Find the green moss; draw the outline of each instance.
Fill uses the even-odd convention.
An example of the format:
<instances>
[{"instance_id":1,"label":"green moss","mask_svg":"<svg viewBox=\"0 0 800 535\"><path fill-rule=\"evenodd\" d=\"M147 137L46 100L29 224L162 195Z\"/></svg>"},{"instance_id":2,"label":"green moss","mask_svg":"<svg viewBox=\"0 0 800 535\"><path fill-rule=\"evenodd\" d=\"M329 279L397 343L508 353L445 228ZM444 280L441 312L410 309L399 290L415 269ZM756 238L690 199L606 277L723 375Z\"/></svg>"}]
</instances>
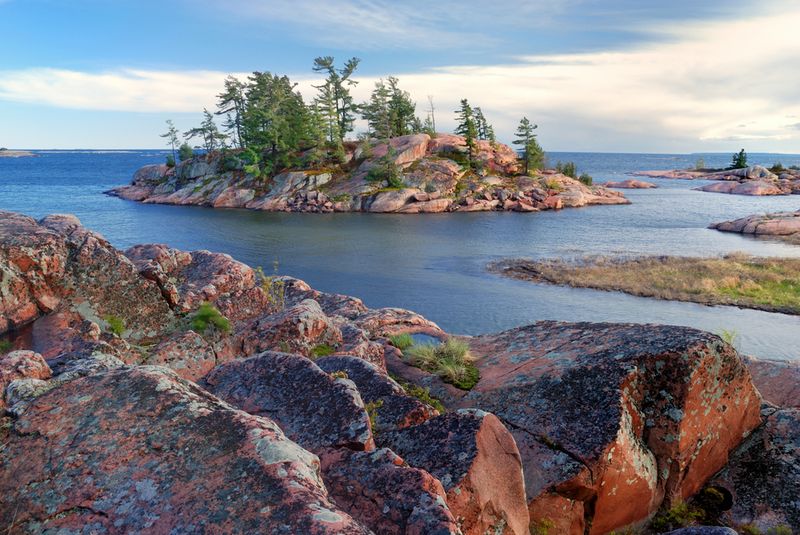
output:
<instances>
[{"instance_id":1,"label":"green moss","mask_svg":"<svg viewBox=\"0 0 800 535\"><path fill-rule=\"evenodd\" d=\"M438 345L426 344L413 346L406 351L406 356L412 365L437 375L444 381L464 390L471 390L480 379L479 371L472 362L473 358L469 351L469 347L467 343L454 338L449 338L444 342Z\"/></svg>"},{"instance_id":2,"label":"green moss","mask_svg":"<svg viewBox=\"0 0 800 535\"><path fill-rule=\"evenodd\" d=\"M231 327L229 320L222 315L218 309L208 302L204 302L198 308L190 317L190 325L193 330L200 333L205 333L211 330L216 330L225 334L230 333Z\"/></svg>"},{"instance_id":3,"label":"green moss","mask_svg":"<svg viewBox=\"0 0 800 535\"><path fill-rule=\"evenodd\" d=\"M375 434L377 427L376 428L377 420L377 413L379 409L383 406L384 400L380 399L375 401L369 402L365 404L365 409L369 417L371 428L374 434Z\"/></svg>"},{"instance_id":4,"label":"green moss","mask_svg":"<svg viewBox=\"0 0 800 535\"><path fill-rule=\"evenodd\" d=\"M10 341L6 340L0 340L0 355L2 355L9 352L13 347L13 345Z\"/></svg>"},{"instance_id":5,"label":"green moss","mask_svg":"<svg viewBox=\"0 0 800 535\"><path fill-rule=\"evenodd\" d=\"M551 519L547 518L543 518L538 520L532 520L529 526L530 535L550 535L551 530L555 528L555 523Z\"/></svg>"},{"instance_id":6,"label":"green moss","mask_svg":"<svg viewBox=\"0 0 800 535\"><path fill-rule=\"evenodd\" d=\"M414 345L414 341L412 336L408 333L403 333L389 336L390 341L393 346L401 350L404 350Z\"/></svg>"},{"instance_id":7,"label":"green moss","mask_svg":"<svg viewBox=\"0 0 800 535\"><path fill-rule=\"evenodd\" d=\"M313 347L310 352L310 356L315 359L331 355L335 351L333 347L327 344L319 344Z\"/></svg>"},{"instance_id":8,"label":"green moss","mask_svg":"<svg viewBox=\"0 0 800 535\"><path fill-rule=\"evenodd\" d=\"M121 338L125 330L125 323L123 319L117 316L110 315L103 318L107 325L108 331Z\"/></svg>"}]
</instances>

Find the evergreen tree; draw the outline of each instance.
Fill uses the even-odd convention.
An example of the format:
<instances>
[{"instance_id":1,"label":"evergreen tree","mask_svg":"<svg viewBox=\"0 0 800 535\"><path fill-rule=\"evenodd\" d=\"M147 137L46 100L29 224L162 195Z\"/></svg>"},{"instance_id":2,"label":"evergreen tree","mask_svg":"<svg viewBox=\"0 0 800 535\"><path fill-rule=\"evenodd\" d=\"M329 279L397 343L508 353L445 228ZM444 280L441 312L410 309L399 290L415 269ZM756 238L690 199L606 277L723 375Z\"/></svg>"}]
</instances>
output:
<instances>
[{"instance_id":1,"label":"evergreen tree","mask_svg":"<svg viewBox=\"0 0 800 535\"><path fill-rule=\"evenodd\" d=\"M460 107L456 112L458 122L455 133L464 137L466 142L467 148L468 163L472 168L475 147L477 138L477 128L472 108L469 104L467 99L462 99Z\"/></svg>"},{"instance_id":2,"label":"evergreen tree","mask_svg":"<svg viewBox=\"0 0 800 535\"><path fill-rule=\"evenodd\" d=\"M358 106L355 104L349 88L358 83L351 78L361 59L354 57L348 60L342 68L338 69L334 66L334 57L328 56L315 58L313 68L314 72L327 74L325 81L321 86L315 86L319 93L317 99L325 113L326 120L330 123L328 127L331 142L341 143L348 132L352 131Z\"/></svg>"},{"instance_id":3,"label":"evergreen tree","mask_svg":"<svg viewBox=\"0 0 800 535\"><path fill-rule=\"evenodd\" d=\"M734 169L744 168L748 167L747 160L747 155L744 149L741 149L739 152L734 154L732 158L732 163L731 168Z\"/></svg>"},{"instance_id":4,"label":"evergreen tree","mask_svg":"<svg viewBox=\"0 0 800 535\"><path fill-rule=\"evenodd\" d=\"M382 78L375 83L375 88L371 94L369 102L363 103L360 107L362 118L367 121L370 134L380 139L387 139L393 136L393 119L390 109L390 99L392 95Z\"/></svg>"},{"instance_id":5,"label":"evergreen tree","mask_svg":"<svg viewBox=\"0 0 800 535\"><path fill-rule=\"evenodd\" d=\"M533 151L530 149L537 149L541 152L541 148L536 141L534 130L538 128L538 125L531 123L527 117L523 117L520 121L515 135L515 139L512 143L516 145L521 145L523 150L523 169L525 174L529 174L530 170L536 168L532 164L531 157Z\"/></svg>"},{"instance_id":6,"label":"evergreen tree","mask_svg":"<svg viewBox=\"0 0 800 535\"><path fill-rule=\"evenodd\" d=\"M416 128L419 122L415 114L416 106L408 92L400 89L398 85L399 81L396 77L390 76L388 79L389 90L391 95L389 103L389 110L392 128L391 133L393 137L411 134L420 129Z\"/></svg>"},{"instance_id":7,"label":"evergreen tree","mask_svg":"<svg viewBox=\"0 0 800 535\"><path fill-rule=\"evenodd\" d=\"M218 101L216 114L226 116L223 126L230 136L235 146L241 149L244 149L243 130L243 119L245 111L246 101L245 95L246 85L236 78L232 76L228 76L224 83L225 91L217 95Z\"/></svg>"},{"instance_id":8,"label":"evergreen tree","mask_svg":"<svg viewBox=\"0 0 800 535\"><path fill-rule=\"evenodd\" d=\"M429 105L428 113L428 117L426 120L426 124L429 124L431 130L435 135L436 131L435 110L433 95L428 95L427 98Z\"/></svg>"},{"instance_id":9,"label":"evergreen tree","mask_svg":"<svg viewBox=\"0 0 800 535\"><path fill-rule=\"evenodd\" d=\"M247 146L261 153L264 170L268 173L296 163L296 152L317 142L312 113L305 105L299 92L295 91L296 84L292 83L287 76L279 76L266 72L254 72L248 79L245 110L242 121L244 138Z\"/></svg>"},{"instance_id":10,"label":"evergreen tree","mask_svg":"<svg viewBox=\"0 0 800 535\"><path fill-rule=\"evenodd\" d=\"M195 127L184 133L184 138L188 141L196 137L200 137L203 142L202 147L208 152L224 147L226 136L220 132L215 122L212 114L206 109L204 109L204 119L200 127Z\"/></svg>"},{"instance_id":11,"label":"evergreen tree","mask_svg":"<svg viewBox=\"0 0 800 535\"><path fill-rule=\"evenodd\" d=\"M173 120L167 120L168 130L164 133L159 136L167 140L167 144L171 147L172 155L172 159L171 161L173 167L176 161L176 149L179 145L179 141L178 136L179 132L172 121Z\"/></svg>"},{"instance_id":12,"label":"evergreen tree","mask_svg":"<svg viewBox=\"0 0 800 535\"><path fill-rule=\"evenodd\" d=\"M487 121L480 107L474 107L474 113L475 121L478 135L478 139L488 140L494 143L496 140L493 128Z\"/></svg>"}]
</instances>

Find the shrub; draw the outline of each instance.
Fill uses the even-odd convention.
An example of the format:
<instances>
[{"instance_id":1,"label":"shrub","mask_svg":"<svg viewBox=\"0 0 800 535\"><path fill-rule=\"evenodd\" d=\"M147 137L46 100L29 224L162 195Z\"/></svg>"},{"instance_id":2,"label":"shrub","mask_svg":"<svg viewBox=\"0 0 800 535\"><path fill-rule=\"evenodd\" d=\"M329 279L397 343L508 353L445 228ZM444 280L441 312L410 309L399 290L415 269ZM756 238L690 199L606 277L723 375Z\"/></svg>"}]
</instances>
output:
<instances>
[{"instance_id":1,"label":"shrub","mask_svg":"<svg viewBox=\"0 0 800 535\"><path fill-rule=\"evenodd\" d=\"M227 153L222 160L222 167L224 171L233 171L242 169L244 163L235 154Z\"/></svg>"},{"instance_id":2,"label":"shrub","mask_svg":"<svg viewBox=\"0 0 800 535\"><path fill-rule=\"evenodd\" d=\"M396 153L394 149L390 147L387 155L381 158L368 172L366 180L373 182L377 182L386 181L389 188L403 188L403 180L402 169L394 162Z\"/></svg>"},{"instance_id":3,"label":"shrub","mask_svg":"<svg viewBox=\"0 0 800 535\"><path fill-rule=\"evenodd\" d=\"M310 354L311 358L315 359L331 355L334 351L334 348L328 344L323 343L315 346L311 349Z\"/></svg>"},{"instance_id":4,"label":"shrub","mask_svg":"<svg viewBox=\"0 0 800 535\"><path fill-rule=\"evenodd\" d=\"M580 176L578 180L582 183L587 186L592 186L593 184L593 177L587 173L583 172Z\"/></svg>"},{"instance_id":5,"label":"shrub","mask_svg":"<svg viewBox=\"0 0 800 535\"><path fill-rule=\"evenodd\" d=\"M412 396L424 403L432 407L441 413L445 413L446 409L440 400L431 395L429 389L410 383L406 383L397 381L408 395Z\"/></svg>"},{"instance_id":6,"label":"shrub","mask_svg":"<svg viewBox=\"0 0 800 535\"><path fill-rule=\"evenodd\" d=\"M561 183L555 178L549 178L544 181L545 188L549 190L560 191L563 189Z\"/></svg>"},{"instance_id":7,"label":"shrub","mask_svg":"<svg viewBox=\"0 0 800 535\"><path fill-rule=\"evenodd\" d=\"M575 179L577 178L577 168L575 162L569 162L563 163L559 161L556 166L556 170L557 172Z\"/></svg>"},{"instance_id":8,"label":"shrub","mask_svg":"<svg viewBox=\"0 0 800 535\"><path fill-rule=\"evenodd\" d=\"M429 182L425 185L424 191L427 193L433 193L437 191L437 187L433 184Z\"/></svg>"},{"instance_id":9,"label":"shrub","mask_svg":"<svg viewBox=\"0 0 800 535\"><path fill-rule=\"evenodd\" d=\"M334 202L347 202L353 199L351 195L346 193L341 193L330 198Z\"/></svg>"},{"instance_id":10,"label":"shrub","mask_svg":"<svg viewBox=\"0 0 800 535\"><path fill-rule=\"evenodd\" d=\"M166 163L167 167L171 168L175 167L176 164L174 156L172 154L168 154L166 157Z\"/></svg>"},{"instance_id":11,"label":"shrub","mask_svg":"<svg viewBox=\"0 0 800 535\"><path fill-rule=\"evenodd\" d=\"M12 349L13 345L9 340L0 340L0 355L7 353Z\"/></svg>"},{"instance_id":12,"label":"shrub","mask_svg":"<svg viewBox=\"0 0 800 535\"><path fill-rule=\"evenodd\" d=\"M739 336L737 331L733 330L722 329L719 334L719 337L726 343L736 348Z\"/></svg>"},{"instance_id":13,"label":"shrub","mask_svg":"<svg viewBox=\"0 0 800 535\"><path fill-rule=\"evenodd\" d=\"M125 323L123 319L116 316L110 315L103 318L108 326L108 331L112 333L118 337L122 337L125 330Z\"/></svg>"},{"instance_id":14,"label":"shrub","mask_svg":"<svg viewBox=\"0 0 800 535\"><path fill-rule=\"evenodd\" d=\"M539 520L532 520L530 524L529 529L531 535L550 535L550 531L555 527L555 523L550 519L548 518L544 518Z\"/></svg>"},{"instance_id":15,"label":"shrub","mask_svg":"<svg viewBox=\"0 0 800 535\"><path fill-rule=\"evenodd\" d=\"M479 379L479 370L472 364L473 358L469 351L469 347L466 342L453 338L449 338L444 342L438 345L428 344L416 345L409 348L406 354L412 365L436 374L444 381L464 390L468 390L475 386Z\"/></svg>"},{"instance_id":16,"label":"shrub","mask_svg":"<svg viewBox=\"0 0 800 535\"><path fill-rule=\"evenodd\" d=\"M229 320L222 315L218 309L208 302L203 302L191 316L190 321L191 328L197 332L201 333L205 333L212 329L220 332L226 334L230 332L231 328Z\"/></svg>"},{"instance_id":17,"label":"shrub","mask_svg":"<svg viewBox=\"0 0 800 535\"><path fill-rule=\"evenodd\" d=\"M747 155L744 149L742 149L737 153L733 154L732 158L731 169L745 168L748 167L747 160Z\"/></svg>"},{"instance_id":18,"label":"shrub","mask_svg":"<svg viewBox=\"0 0 800 535\"><path fill-rule=\"evenodd\" d=\"M668 510L660 512L654 517L651 526L655 531L660 533L674 530L689 526L701 517L702 513L692 508L686 502L677 502L673 507Z\"/></svg>"},{"instance_id":19,"label":"shrub","mask_svg":"<svg viewBox=\"0 0 800 535\"><path fill-rule=\"evenodd\" d=\"M389 336L389 340L393 346L401 350L404 350L414 345L414 341L411 335L407 333L398 334Z\"/></svg>"},{"instance_id":20,"label":"shrub","mask_svg":"<svg viewBox=\"0 0 800 535\"><path fill-rule=\"evenodd\" d=\"M782 164L780 163L782 162L777 162L768 170L774 174L778 174L778 175L782 173L786 170Z\"/></svg>"},{"instance_id":21,"label":"shrub","mask_svg":"<svg viewBox=\"0 0 800 535\"><path fill-rule=\"evenodd\" d=\"M251 148L246 148L239 153L238 157L243 163L248 165L257 164L261 161L260 160L258 153Z\"/></svg>"},{"instance_id":22,"label":"shrub","mask_svg":"<svg viewBox=\"0 0 800 535\"><path fill-rule=\"evenodd\" d=\"M383 406L383 401L384 400L380 399L375 401L369 402L365 404L365 409L368 414L373 433L374 435L376 431L377 415L378 410Z\"/></svg>"},{"instance_id":23,"label":"shrub","mask_svg":"<svg viewBox=\"0 0 800 535\"><path fill-rule=\"evenodd\" d=\"M179 160L184 161L190 159L194 156L194 152L191 146L187 143L183 143L179 149Z\"/></svg>"},{"instance_id":24,"label":"shrub","mask_svg":"<svg viewBox=\"0 0 800 535\"><path fill-rule=\"evenodd\" d=\"M273 262L273 275L267 277L261 267L257 267L255 271L257 283L260 285L267 298L269 304L274 312L279 312L285 309L285 281L279 278L278 273L279 264L277 260Z\"/></svg>"}]
</instances>

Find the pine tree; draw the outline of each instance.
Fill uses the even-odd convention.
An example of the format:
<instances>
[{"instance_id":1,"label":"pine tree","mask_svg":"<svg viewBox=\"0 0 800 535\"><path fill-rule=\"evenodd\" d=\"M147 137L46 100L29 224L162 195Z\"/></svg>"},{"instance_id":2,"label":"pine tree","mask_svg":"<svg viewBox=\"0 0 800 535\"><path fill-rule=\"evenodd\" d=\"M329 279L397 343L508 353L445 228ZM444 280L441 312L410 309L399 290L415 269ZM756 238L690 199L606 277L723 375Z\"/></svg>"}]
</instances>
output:
<instances>
[{"instance_id":1,"label":"pine tree","mask_svg":"<svg viewBox=\"0 0 800 535\"><path fill-rule=\"evenodd\" d=\"M487 121L480 107L474 107L474 113L475 121L478 134L478 139L488 140L494 143L496 140L493 128Z\"/></svg>"},{"instance_id":2,"label":"pine tree","mask_svg":"<svg viewBox=\"0 0 800 535\"><path fill-rule=\"evenodd\" d=\"M178 136L179 132L172 121L173 120L167 120L168 130L164 133L159 136L167 140L167 144L171 147L172 155L171 163L174 167L176 160L176 149L179 145L179 141Z\"/></svg>"},{"instance_id":3,"label":"pine tree","mask_svg":"<svg viewBox=\"0 0 800 535\"><path fill-rule=\"evenodd\" d=\"M204 119L200 127L195 127L184 133L184 138L188 141L196 137L200 137L203 141L203 147L207 152L211 152L217 149L225 147L226 136L220 132L214 120L214 116L206 109L204 109Z\"/></svg>"},{"instance_id":4,"label":"pine tree","mask_svg":"<svg viewBox=\"0 0 800 535\"><path fill-rule=\"evenodd\" d=\"M409 93L399 88L399 81L396 77L390 76L388 80L389 89L390 93L389 110L392 127L392 137L407 135L413 133L418 120L415 114L416 106Z\"/></svg>"},{"instance_id":5,"label":"pine tree","mask_svg":"<svg viewBox=\"0 0 800 535\"><path fill-rule=\"evenodd\" d=\"M358 83L351 78L361 59L354 57L349 59L342 68L338 69L334 66L334 59L331 55L314 59L313 71L327 74L325 81L321 86L313 86L319 90L318 98L327 112L331 141L341 143L347 133L353 130L353 125L358 108L354 101L349 88ZM334 128L333 122L337 123ZM337 139L332 138L335 134Z\"/></svg>"},{"instance_id":6,"label":"pine tree","mask_svg":"<svg viewBox=\"0 0 800 535\"><path fill-rule=\"evenodd\" d=\"M243 138L243 118L245 111L246 103L245 92L247 87L243 82L232 76L228 76L224 83L225 91L217 95L218 101L216 114L226 116L223 126L232 139L235 146L241 149L245 148L245 141Z\"/></svg>"},{"instance_id":7,"label":"pine tree","mask_svg":"<svg viewBox=\"0 0 800 535\"><path fill-rule=\"evenodd\" d=\"M732 163L731 168L735 169L748 167L747 160L747 155L744 149L741 149L739 152L734 154L732 158Z\"/></svg>"},{"instance_id":8,"label":"pine tree","mask_svg":"<svg viewBox=\"0 0 800 535\"><path fill-rule=\"evenodd\" d=\"M363 103L360 107L362 118L367 121L369 131L371 135L380 139L387 139L392 137L393 131L392 117L390 110L390 101L391 95L390 90L386 85L382 78L375 83L375 88L371 94L369 102Z\"/></svg>"},{"instance_id":9,"label":"pine tree","mask_svg":"<svg viewBox=\"0 0 800 535\"><path fill-rule=\"evenodd\" d=\"M472 108L469 104L467 99L462 99L459 110L456 111L458 123L455 132L456 134L461 135L465 138L467 148L468 164L472 168L475 147L477 138L477 128Z\"/></svg>"},{"instance_id":10,"label":"pine tree","mask_svg":"<svg viewBox=\"0 0 800 535\"><path fill-rule=\"evenodd\" d=\"M512 143L516 145L521 145L523 149L523 165L524 173L528 174L533 167L531 158L533 151L537 149L541 152L541 148L535 140L536 136L534 130L538 128L538 125L531 123L527 117L523 117L520 121L515 135L515 139ZM539 162L540 165L544 162Z\"/></svg>"}]
</instances>

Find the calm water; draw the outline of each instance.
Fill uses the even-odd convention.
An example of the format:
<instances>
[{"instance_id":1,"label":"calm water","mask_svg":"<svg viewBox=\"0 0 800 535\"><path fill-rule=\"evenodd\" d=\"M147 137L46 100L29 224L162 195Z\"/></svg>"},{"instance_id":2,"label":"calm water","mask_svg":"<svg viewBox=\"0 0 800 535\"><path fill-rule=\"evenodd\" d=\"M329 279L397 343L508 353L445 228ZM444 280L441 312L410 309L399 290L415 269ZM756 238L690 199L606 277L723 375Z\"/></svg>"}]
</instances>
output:
<instances>
[{"instance_id":1,"label":"calm water","mask_svg":"<svg viewBox=\"0 0 800 535\"><path fill-rule=\"evenodd\" d=\"M681 324L720 333L722 329L738 331L741 350L758 356L800 359L800 318L742 309L650 300L614 293L540 285L507 279L485 272L487 262L506 257L571 257L586 254L665 254L703 256L742 250L755 255L800 256L800 247L706 230L708 223L767 211L800 209L800 196L753 198L690 191L703 182L657 181L661 189L626 192L632 206L598 207L531 214L502 213L402 215L335 214L328 215L278 214L205 208L143 205L102 195L102 191L127 182L140 165L163 161L162 151L99 152L42 151L39 158L0 159L0 208L39 217L56 212L76 214L86 226L103 233L118 248L146 242L159 242L183 249L205 249L227 252L239 260L269 269L274 260L280 262L280 271L304 279L318 289L360 296L369 307L398 306L418 311L451 332L473 334L496 331L544 319ZM550 161L573 160L598 181L623 178L633 170L691 167L702 156L708 166L728 164L729 155L646 155L572 153L551 153ZM750 155L751 163L800 165L800 155Z\"/></svg>"}]
</instances>

